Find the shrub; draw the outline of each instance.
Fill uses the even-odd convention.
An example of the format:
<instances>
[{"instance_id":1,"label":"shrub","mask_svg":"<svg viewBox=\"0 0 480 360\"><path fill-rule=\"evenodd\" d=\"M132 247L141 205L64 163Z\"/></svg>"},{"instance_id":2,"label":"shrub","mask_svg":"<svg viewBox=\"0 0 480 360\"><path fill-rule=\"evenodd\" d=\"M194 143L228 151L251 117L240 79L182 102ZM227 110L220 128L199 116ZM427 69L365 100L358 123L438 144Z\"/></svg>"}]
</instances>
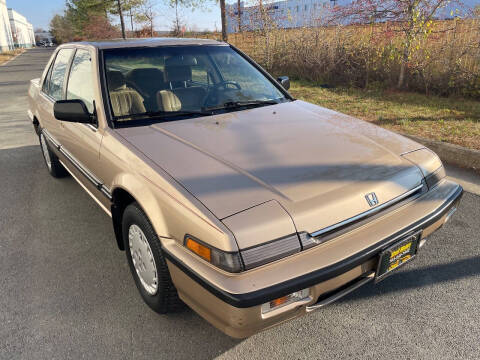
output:
<instances>
[{"instance_id":1,"label":"shrub","mask_svg":"<svg viewBox=\"0 0 480 360\"><path fill-rule=\"evenodd\" d=\"M395 23L385 23L372 25L359 25L290 29L281 29L273 28L230 35L229 41L250 55L269 71L275 74L286 74L292 77L326 83L332 86L352 86L364 88L379 87L395 87L401 66L402 44L402 34ZM459 95L480 98L480 20L476 19L439 21L433 22L431 34L418 39L407 64L405 86L409 90L442 95Z\"/></svg>"}]
</instances>

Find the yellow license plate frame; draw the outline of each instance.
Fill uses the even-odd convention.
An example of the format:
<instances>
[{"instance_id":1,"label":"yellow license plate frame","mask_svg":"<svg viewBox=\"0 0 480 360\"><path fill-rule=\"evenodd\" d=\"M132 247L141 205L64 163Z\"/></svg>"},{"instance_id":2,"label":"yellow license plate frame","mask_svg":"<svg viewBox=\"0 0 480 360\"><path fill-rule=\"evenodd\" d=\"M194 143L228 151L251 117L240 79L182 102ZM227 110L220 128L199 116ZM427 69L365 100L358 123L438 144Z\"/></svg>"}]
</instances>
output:
<instances>
[{"instance_id":1,"label":"yellow license plate frame","mask_svg":"<svg viewBox=\"0 0 480 360\"><path fill-rule=\"evenodd\" d=\"M418 246L421 236L421 230L412 234L406 236L381 252L379 258L375 278L375 282L378 282L384 279L403 266L415 258L418 250Z\"/></svg>"}]
</instances>

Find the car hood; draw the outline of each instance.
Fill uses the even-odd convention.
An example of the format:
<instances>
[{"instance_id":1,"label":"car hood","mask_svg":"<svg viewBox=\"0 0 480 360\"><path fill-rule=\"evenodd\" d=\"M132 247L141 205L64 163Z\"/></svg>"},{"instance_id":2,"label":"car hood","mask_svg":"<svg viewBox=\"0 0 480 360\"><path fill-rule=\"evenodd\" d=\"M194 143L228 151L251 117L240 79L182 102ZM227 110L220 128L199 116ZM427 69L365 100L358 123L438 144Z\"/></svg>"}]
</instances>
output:
<instances>
[{"instance_id":1,"label":"car hood","mask_svg":"<svg viewBox=\"0 0 480 360\"><path fill-rule=\"evenodd\" d=\"M212 116L155 124L150 126L123 128L117 130L123 137L171 175L221 220L227 217L271 200L277 200L292 217L298 231L313 231L340 221L370 209L364 195L375 191L380 204L395 198L419 184L424 177L416 166L402 158L400 154L420 148L419 144L371 124L327 109L298 100L292 102Z\"/></svg>"}]
</instances>

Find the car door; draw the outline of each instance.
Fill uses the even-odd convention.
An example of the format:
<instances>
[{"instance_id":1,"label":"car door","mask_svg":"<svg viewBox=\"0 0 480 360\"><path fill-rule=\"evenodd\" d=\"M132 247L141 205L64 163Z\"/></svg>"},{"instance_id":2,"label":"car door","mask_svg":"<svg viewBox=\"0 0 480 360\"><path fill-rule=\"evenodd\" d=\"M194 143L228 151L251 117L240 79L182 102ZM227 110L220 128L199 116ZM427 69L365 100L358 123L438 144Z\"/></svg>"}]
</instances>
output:
<instances>
[{"instance_id":1,"label":"car door","mask_svg":"<svg viewBox=\"0 0 480 360\"><path fill-rule=\"evenodd\" d=\"M55 58L51 63L48 71L42 84L42 88L38 100L38 109L41 126L58 142L63 129L60 121L56 120L53 114L53 108L55 101L63 99L63 95L66 75L69 63L74 50L73 48L63 48L58 51Z\"/></svg>"},{"instance_id":2,"label":"car door","mask_svg":"<svg viewBox=\"0 0 480 360\"><path fill-rule=\"evenodd\" d=\"M63 151L69 159L71 164L78 175L78 179L90 192L99 201L103 203L106 198L101 193L98 188L102 182L97 175L100 167L99 158L99 154L103 132L98 130L98 125L61 121L63 128L59 140L62 146ZM66 100L77 99L82 100L91 114L95 113L95 104L101 104L101 101L97 97L94 84L96 73L93 67L92 58L93 54L89 48L77 48L73 57L69 73L67 77L65 97Z\"/></svg>"}]
</instances>

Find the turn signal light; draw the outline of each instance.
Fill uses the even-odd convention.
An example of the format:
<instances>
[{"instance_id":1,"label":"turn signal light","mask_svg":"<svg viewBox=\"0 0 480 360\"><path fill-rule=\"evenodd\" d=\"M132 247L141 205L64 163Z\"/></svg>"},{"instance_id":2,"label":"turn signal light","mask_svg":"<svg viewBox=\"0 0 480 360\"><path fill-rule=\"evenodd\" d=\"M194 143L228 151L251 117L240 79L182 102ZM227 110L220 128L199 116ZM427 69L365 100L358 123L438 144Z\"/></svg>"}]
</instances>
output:
<instances>
[{"instance_id":1,"label":"turn signal light","mask_svg":"<svg viewBox=\"0 0 480 360\"><path fill-rule=\"evenodd\" d=\"M184 246L197 255L203 259L216 266L228 272L237 273L243 270L243 268L239 253L237 252L226 252L216 248L208 245L192 236L187 234L184 239Z\"/></svg>"},{"instance_id":2,"label":"turn signal light","mask_svg":"<svg viewBox=\"0 0 480 360\"><path fill-rule=\"evenodd\" d=\"M274 308L284 304L290 299L290 295L286 295L288 296L284 296L271 301L270 304L270 308Z\"/></svg>"},{"instance_id":3,"label":"turn signal light","mask_svg":"<svg viewBox=\"0 0 480 360\"><path fill-rule=\"evenodd\" d=\"M187 238L186 241L185 246L193 252L195 253L204 259L210 262L211 262L211 249L203 245L196 241L191 238Z\"/></svg>"},{"instance_id":4,"label":"turn signal light","mask_svg":"<svg viewBox=\"0 0 480 360\"><path fill-rule=\"evenodd\" d=\"M262 314L265 314L277 309L282 308L287 305L298 302L303 302L310 300L310 292L308 288L290 294L270 301L270 302L263 304L261 307Z\"/></svg>"}]
</instances>

